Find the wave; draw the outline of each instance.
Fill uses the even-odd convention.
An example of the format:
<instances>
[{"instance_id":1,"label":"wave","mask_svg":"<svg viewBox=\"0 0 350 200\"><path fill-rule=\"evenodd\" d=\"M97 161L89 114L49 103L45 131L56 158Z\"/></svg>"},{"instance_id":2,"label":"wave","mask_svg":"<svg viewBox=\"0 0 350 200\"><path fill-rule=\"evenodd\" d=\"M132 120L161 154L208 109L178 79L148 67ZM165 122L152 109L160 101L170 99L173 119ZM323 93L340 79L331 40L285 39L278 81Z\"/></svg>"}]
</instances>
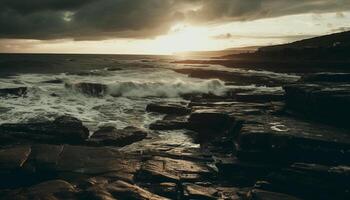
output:
<instances>
[{"instance_id":1,"label":"wave","mask_svg":"<svg viewBox=\"0 0 350 200\"><path fill-rule=\"evenodd\" d=\"M214 79L200 82L193 82L180 80L172 81L144 82L131 81L125 82L120 82L108 85L108 92L111 96L120 97L120 96L125 97L170 97L168 98L180 97L185 94L200 93L211 93L217 95L222 95L228 90L223 81L218 80Z\"/></svg>"}]
</instances>

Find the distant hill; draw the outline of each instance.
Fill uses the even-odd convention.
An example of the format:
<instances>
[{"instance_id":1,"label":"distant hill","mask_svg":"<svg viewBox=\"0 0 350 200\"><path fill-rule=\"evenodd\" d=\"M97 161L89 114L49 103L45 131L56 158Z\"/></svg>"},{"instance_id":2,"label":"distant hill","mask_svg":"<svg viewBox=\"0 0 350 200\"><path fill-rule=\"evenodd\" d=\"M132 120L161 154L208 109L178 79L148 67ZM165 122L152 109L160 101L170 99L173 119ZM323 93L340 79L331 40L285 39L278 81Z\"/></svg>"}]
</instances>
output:
<instances>
[{"instance_id":1,"label":"distant hill","mask_svg":"<svg viewBox=\"0 0 350 200\"><path fill-rule=\"evenodd\" d=\"M346 31L348 32L343 32L322 36L302 40L286 44L276 45L263 47L259 48L259 51L266 51L264 52L273 51L280 51L286 49L292 49L296 50L305 49L318 49L322 48L324 49L329 48L346 47L350 47L350 31Z\"/></svg>"},{"instance_id":2,"label":"distant hill","mask_svg":"<svg viewBox=\"0 0 350 200\"><path fill-rule=\"evenodd\" d=\"M268 61L274 60L279 61L277 60L292 61L298 60L307 61L350 61L350 30L345 32L335 33L333 34L306 39L290 43L278 45L268 46L258 48L258 50L252 53L246 53L226 55L220 58L233 59L246 59L263 61L270 60Z\"/></svg>"}]
</instances>

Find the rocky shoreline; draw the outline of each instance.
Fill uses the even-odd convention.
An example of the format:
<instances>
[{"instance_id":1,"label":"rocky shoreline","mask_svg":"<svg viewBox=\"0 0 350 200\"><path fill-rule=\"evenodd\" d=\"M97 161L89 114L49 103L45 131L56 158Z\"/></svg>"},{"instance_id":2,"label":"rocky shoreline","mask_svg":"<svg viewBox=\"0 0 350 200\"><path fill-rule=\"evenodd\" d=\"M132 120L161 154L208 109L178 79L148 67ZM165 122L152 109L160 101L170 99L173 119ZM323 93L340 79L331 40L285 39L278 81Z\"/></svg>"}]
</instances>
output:
<instances>
[{"instance_id":1,"label":"rocky shoreline","mask_svg":"<svg viewBox=\"0 0 350 200\"><path fill-rule=\"evenodd\" d=\"M350 139L348 117L350 102L349 74L335 73L319 73L308 75L298 81L270 79L272 77L247 77L241 74L226 72L210 73L196 69L176 71L198 78L217 78L230 82L243 81L247 84L283 86L284 91L260 92L249 89L233 90L223 96L194 94L183 96L190 102L186 104L176 103L151 104L147 106L146 111L166 115L163 119L150 124L148 131L133 126L118 130L113 127L103 127L91 134L79 119L68 116L62 116L47 122L19 124L0 124L0 199L97 199L101 200L126 199L196 199L275 200L318 199L350 199ZM179 145L156 143L141 151L127 147L152 137L152 131L167 130L176 134L176 130L186 130L186 134L199 144L201 148L190 148ZM79 85L83 92L95 96L101 95L105 89L103 85L83 83ZM26 89L20 88L0 89L1 96L6 94L24 96Z\"/></svg>"}]
</instances>

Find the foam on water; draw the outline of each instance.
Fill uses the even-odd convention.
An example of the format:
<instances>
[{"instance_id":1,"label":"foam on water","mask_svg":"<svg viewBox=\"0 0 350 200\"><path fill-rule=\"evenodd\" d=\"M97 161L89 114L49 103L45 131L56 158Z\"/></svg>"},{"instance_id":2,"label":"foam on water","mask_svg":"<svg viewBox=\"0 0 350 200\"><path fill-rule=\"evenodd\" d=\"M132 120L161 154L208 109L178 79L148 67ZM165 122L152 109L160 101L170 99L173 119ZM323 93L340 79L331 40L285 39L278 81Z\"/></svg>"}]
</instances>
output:
<instances>
[{"instance_id":1,"label":"foam on water","mask_svg":"<svg viewBox=\"0 0 350 200\"><path fill-rule=\"evenodd\" d=\"M109 92L112 96L135 97L157 97L172 98L179 97L184 94L199 93L212 93L218 95L223 95L228 89L221 80L206 80L199 82L187 81L180 79L175 80L165 81L137 81L119 82L109 85Z\"/></svg>"},{"instance_id":2,"label":"foam on water","mask_svg":"<svg viewBox=\"0 0 350 200\"><path fill-rule=\"evenodd\" d=\"M98 126L111 125L121 128L131 125L136 126L146 126L151 122L160 118L162 116L144 112L146 105L150 103L165 102L173 102L186 101L181 98L181 95L192 93L211 93L217 95L223 95L227 90L238 88L249 89L253 89L257 91L278 91L282 88L256 87L255 85L245 86L226 86L221 80L207 80L191 78L186 75L174 72L171 68L177 67L178 65L161 62L155 62L144 64L139 61L128 60L127 62L119 61L118 67L122 67L122 70L110 71L104 68L83 73L39 74L22 74L10 77L0 78L0 85L3 87L17 87L24 86L28 87L28 93L26 98L2 98L0 102L0 109L2 113L0 116L0 123L13 122L11 123L49 120L62 114L74 116L80 119L88 126L90 130L95 130ZM46 81L59 79L67 83L78 82L99 83L107 85L107 94L101 97L93 97L82 94L76 90L68 89L63 84L45 83Z\"/></svg>"}]
</instances>

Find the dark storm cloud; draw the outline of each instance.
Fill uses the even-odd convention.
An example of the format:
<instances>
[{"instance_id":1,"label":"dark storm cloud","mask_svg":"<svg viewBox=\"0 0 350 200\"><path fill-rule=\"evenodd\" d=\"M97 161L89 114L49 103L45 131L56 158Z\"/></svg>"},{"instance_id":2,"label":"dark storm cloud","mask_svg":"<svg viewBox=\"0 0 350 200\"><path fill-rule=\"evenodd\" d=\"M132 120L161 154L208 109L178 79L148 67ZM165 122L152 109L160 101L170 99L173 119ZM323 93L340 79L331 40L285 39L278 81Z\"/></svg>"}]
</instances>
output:
<instances>
[{"instance_id":1,"label":"dark storm cloud","mask_svg":"<svg viewBox=\"0 0 350 200\"><path fill-rule=\"evenodd\" d=\"M350 0L202 0L203 6L199 10L189 13L190 19L199 22L203 22L208 21L212 22L229 21L240 20L238 21L253 20L263 18L268 18L294 14L309 13L317 13L343 11L350 10Z\"/></svg>"},{"instance_id":2,"label":"dark storm cloud","mask_svg":"<svg viewBox=\"0 0 350 200\"><path fill-rule=\"evenodd\" d=\"M350 0L344 0L244 0L25 0L0 0L0 38L52 39L69 38L73 38L79 40L95 40L120 37L141 38L151 37L166 33L173 24L180 21L184 21L195 24L221 23L229 21L255 20L256 19L294 14L305 13L339 12L350 10Z\"/></svg>"}]
</instances>

